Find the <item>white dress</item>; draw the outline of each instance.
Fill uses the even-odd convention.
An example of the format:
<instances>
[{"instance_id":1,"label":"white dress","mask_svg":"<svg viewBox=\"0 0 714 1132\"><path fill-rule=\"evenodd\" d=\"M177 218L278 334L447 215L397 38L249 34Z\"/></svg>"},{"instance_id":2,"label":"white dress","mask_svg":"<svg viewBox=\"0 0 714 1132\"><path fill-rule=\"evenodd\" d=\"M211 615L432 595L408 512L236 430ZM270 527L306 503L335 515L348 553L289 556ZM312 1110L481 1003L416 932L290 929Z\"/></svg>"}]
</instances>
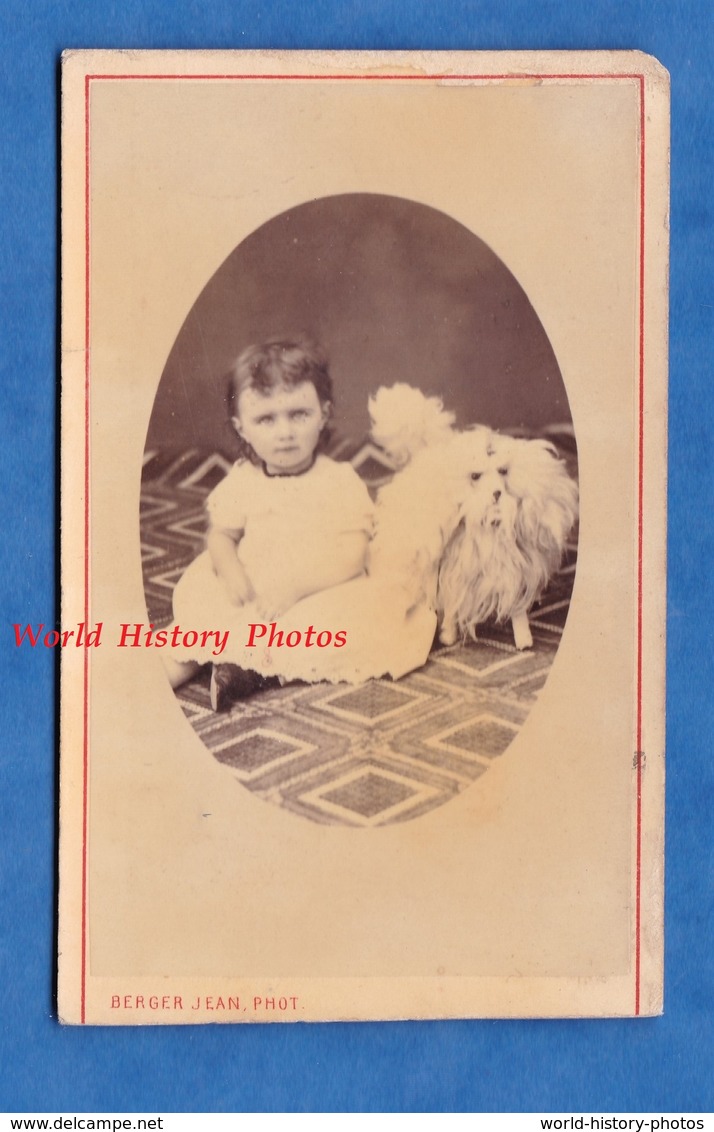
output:
<instances>
[{"instance_id":1,"label":"white dress","mask_svg":"<svg viewBox=\"0 0 714 1132\"><path fill-rule=\"evenodd\" d=\"M206 550L190 565L176 586L173 600L174 624L184 631L229 630L225 651L215 657L213 640L204 648L171 650L175 660L228 663L289 680L359 682L388 673L396 678L425 663L434 637L436 617L424 604L408 612L406 597L392 579L379 581L365 576L366 554L354 534L372 535L375 510L365 485L351 466L319 454L310 470L298 475L271 476L249 462L238 462L209 496L206 505L212 526L242 533L235 551L255 591L256 600L240 607L232 604ZM293 590L309 592L317 563L327 563L335 584L300 600L274 618L273 645L267 644L272 625L265 617L273 596ZM260 629L250 632L253 625L266 626L263 636ZM345 644L334 643L338 632Z\"/></svg>"}]
</instances>

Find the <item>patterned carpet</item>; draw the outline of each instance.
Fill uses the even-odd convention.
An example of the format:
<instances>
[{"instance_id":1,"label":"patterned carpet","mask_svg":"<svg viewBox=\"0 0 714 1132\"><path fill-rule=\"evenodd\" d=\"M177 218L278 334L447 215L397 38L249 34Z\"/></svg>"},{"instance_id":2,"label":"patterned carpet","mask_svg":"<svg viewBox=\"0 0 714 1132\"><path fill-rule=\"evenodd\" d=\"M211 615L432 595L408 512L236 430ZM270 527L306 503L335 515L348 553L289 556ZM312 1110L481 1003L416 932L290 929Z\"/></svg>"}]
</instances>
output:
<instances>
[{"instance_id":1,"label":"patterned carpet","mask_svg":"<svg viewBox=\"0 0 714 1132\"><path fill-rule=\"evenodd\" d=\"M446 802L477 779L510 744L526 718L550 670L568 612L577 555L576 534L560 570L529 619L535 647L519 654L513 646L510 626L483 625L478 642L434 649L426 666L396 682L381 679L361 686L295 684L253 696L220 716L211 711L208 694L210 671L206 668L176 693L185 715L204 744L241 784L262 798L316 822L365 828L415 818ZM204 499L231 465L222 455L190 451L145 453L141 516L145 590L149 617L158 627L171 621L171 592L184 569L202 548L205 531ZM349 459L373 490L392 475L379 451L369 444L359 445L333 445L332 456ZM554 436L567 459L574 446L567 434Z\"/></svg>"}]
</instances>

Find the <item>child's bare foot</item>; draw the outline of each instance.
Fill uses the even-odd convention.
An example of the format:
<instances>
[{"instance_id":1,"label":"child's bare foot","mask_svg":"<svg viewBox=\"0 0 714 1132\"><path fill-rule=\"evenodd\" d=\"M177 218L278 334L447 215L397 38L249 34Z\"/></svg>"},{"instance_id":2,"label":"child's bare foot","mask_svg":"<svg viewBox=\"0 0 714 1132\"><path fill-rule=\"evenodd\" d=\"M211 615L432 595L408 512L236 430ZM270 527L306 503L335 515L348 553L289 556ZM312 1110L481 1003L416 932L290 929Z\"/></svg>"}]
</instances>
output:
<instances>
[{"instance_id":1,"label":"child's bare foot","mask_svg":"<svg viewBox=\"0 0 714 1132\"><path fill-rule=\"evenodd\" d=\"M192 678L201 666L196 661L181 662L177 661L170 657L163 657L163 663L172 689L176 689Z\"/></svg>"}]
</instances>

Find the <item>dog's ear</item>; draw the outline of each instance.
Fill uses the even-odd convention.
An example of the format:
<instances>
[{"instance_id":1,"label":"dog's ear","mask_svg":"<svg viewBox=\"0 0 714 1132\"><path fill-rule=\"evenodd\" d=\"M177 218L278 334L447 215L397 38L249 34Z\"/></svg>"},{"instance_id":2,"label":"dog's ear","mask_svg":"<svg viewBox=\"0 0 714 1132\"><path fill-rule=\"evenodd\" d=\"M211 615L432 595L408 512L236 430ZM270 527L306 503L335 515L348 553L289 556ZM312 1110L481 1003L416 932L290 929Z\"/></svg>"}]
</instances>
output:
<instances>
[{"instance_id":1,"label":"dog's ear","mask_svg":"<svg viewBox=\"0 0 714 1132\"><path fill-rule=\"evenodd\" d=\"M517 541L526 551L538 553L557 565L577 515L578 488L551 445L547 442L518 440L514 442L508 475L508 489L519 501L515 530Z\"/></svg>"},{"instance_id":2,"label":"dog's ear","mask_svg":"<svg viewBox=\"0 0 714 1132\"><path fill-rule=\"evenodd\" d=\"M428 397L419 390L404 383L398 383L391 387L382 387L369 398L368 406L371 422L370 434L374 442L384 450L396 468L403 468L417 453L430 445L442 443L451 437L455 414L445 410L439 397Z\"/></svg>"}]
</instances>

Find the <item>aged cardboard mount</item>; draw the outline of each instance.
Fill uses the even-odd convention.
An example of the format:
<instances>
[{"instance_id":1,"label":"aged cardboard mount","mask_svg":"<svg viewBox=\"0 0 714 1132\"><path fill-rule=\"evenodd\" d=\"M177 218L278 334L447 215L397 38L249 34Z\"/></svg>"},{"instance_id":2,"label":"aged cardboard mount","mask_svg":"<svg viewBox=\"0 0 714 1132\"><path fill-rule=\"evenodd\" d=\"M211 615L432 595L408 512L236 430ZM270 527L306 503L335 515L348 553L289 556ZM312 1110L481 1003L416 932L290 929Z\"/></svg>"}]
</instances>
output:
<instances>
[{"instance_id":1,"label":"aged cardboard mount","mask_svg":"<svg viewBox=\"0 0 714 1132\"><path fill-rule=\"evenodd\" d=\"M636 53L402 54L72 52L63 61L62 194L62 680L59 1016L65 1023L137 1024L423 1018L646 1015L662 1008L668 79L657 61ZM394 608L313 596L314 630L265 604L252 636L275 651L282 615L295 657L308 644L319 658L309 672L297 663L222 713L211 710L209 664L173 691L164 668L166 654L201 643L216 664L230 656L226 623L181 621L176 587L202 551L213 494L240 455L223 377L246 347L280 335L320 341L334 382L329 441L301 484L289 473L284 484L275 559L287 580L322 532L321 565L334 562L326 533L339 520L370 532L372 502L394 475L395 462L370 427L368 400L380 387L403 383L443 402L459 429L488 424L511 446L545 439L579 492L579 523L569 510L561 556L518 636L492 618L477 626L476 638L444 635L422 657L346 683L343 645L360 630L372 651L409 655ZM264 473L257 464L239 473L251 496L243 539L260 527ZM303 515L321 468L346 487L327 490L313 534ZM402 533L407 536L454 465L444 457ZM503 492L515 492L513 466L503 457Z\"/></svg>"}]
</instances>

